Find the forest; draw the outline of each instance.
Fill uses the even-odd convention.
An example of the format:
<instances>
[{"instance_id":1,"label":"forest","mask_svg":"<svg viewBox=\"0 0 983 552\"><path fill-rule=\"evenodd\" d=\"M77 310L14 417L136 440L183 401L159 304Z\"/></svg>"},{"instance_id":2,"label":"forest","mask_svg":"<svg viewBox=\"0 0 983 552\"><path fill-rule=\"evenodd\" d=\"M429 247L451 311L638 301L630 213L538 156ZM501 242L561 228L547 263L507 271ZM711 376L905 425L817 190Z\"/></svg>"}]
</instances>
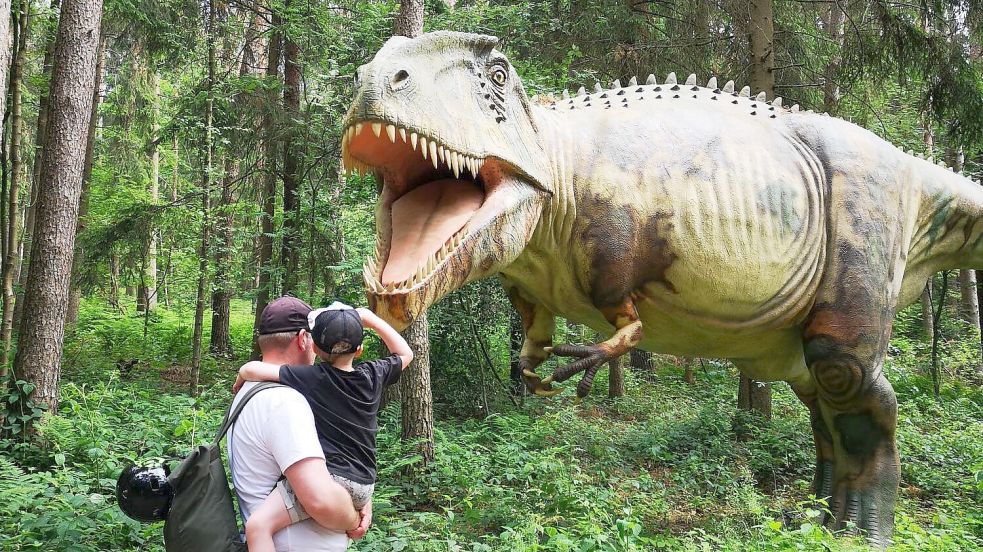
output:
<instances>
[{"instance_id":1,"label":"forest","mask_svg":"<svg viewBox=\"0 0 983 552\"><path fill-rule=\"evenodd\" d=\"M358 84L356 74L392 36L444 30L495 35L530 97L549 103L583 88L695 74L702 87L713 77L807 110L844 119L917 156L937 161L979 182L983 174L983 3L978 0L682 0L576 1L0 0L0 282L0 551L163 551L162 523L142 524L124 515L116 503L117 478L126 466L173 464L213 437L228 407L239 366L257 355L258 314L276 297L292 294L318 308L337 300L356 306L367 305L363 265L376 249L375 213L381 187L375 176L343 167L344 119ZM406 332L417 366L387 392L379 415L378 472L371 528L349 548L360 551L431 551L864 550L870 545L855 528L823 525L831 504L812 490L816 455L808 412L787 384L749 381L727 359L668 356L635 349L600 369L589 396L577 402L573 382L555 385L563 392L548 399L528 393L520 378L523 323L496 277L470 283L437 302ZM892 550L983 550L983 356L980 271L956 268L933 275L916 303L896 312L882 372L897 393L900 476ZM596 330L557 317L556 343L594 344ZM385 356L384 344L369 333L365 357ZM551 358L538 372L548 374L566 361Z\"/></svg>"}]
</instances>

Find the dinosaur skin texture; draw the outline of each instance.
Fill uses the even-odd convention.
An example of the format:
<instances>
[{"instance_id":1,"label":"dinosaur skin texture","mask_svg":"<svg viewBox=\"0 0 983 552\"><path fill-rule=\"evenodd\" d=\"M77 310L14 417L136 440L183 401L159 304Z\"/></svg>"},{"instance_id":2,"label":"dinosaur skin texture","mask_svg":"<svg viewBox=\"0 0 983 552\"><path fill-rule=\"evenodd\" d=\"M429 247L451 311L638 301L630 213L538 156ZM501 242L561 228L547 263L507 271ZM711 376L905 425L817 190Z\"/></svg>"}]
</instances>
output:
<instances>
[{"instance_id":1,"label":"dinosaur skin texture","mask_svg":"<svg viewBox=\"0 0 983 552\"><path fill-rule=\"evenodd\" d=\"M673 355L728 358L746 375L760 381L787 381L810 411L817 451L816 494L830 499L832 528L857 527L879 548L890 542L900 469L896 445L897 403L882 367L894 312L915 300L931 274L949 268L983 268L983 192L967 178L903 152L865 130L840 119L784 107L714 79L700 87L693 76L681 83L672 74L661 84L655 78L538 102L528 99L517 74L492 37L440 31L412 39L393 37L360 72L355 98L344 123L343 156L347 169L374 174L381 185L377 215L377 251L366 263L364 275L370 306L397 328L405 328L432 303L470 281L498 274L525 326L521 360L526 386L542 396L560 392L551 385L584 372L576 392L585 397L600 365L634 347ZM552 345L555 315L592 327L608 339L594 345ZM552 354L575 358L543 380L534 370Z\"/></svg>"}]
</instances>

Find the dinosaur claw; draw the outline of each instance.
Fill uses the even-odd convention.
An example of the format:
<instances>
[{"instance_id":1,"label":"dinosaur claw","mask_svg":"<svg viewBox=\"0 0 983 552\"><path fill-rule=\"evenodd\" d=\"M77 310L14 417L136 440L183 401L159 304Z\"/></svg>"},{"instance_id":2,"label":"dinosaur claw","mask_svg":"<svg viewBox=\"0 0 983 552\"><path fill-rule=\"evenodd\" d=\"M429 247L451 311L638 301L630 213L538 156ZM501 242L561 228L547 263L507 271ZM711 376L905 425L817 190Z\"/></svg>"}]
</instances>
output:
<instances>
[{"instance_id":1,"label":"dinosaur claw","mask_svg":"<svg viewBox=\"0 0 983 552\"><path fill-rule=\"evenodd\" d=\"M551 375L546 378L542 380L541 379L541 384L545 386L547 386L551 384L554 380L554 379L553 375Z\"/></svg>"},{"instance_id":2,"label":"dinosaur claw","mask_svg":"<svg viewBox=\"0 0 983 552\"><path fill-rule=\"evenodd\" d=\"M538 375L534 372L528 369L523 369L522 372L525 376L533 379L538 380L540 379Z\"/></svg>"},{"instance_id":3,"label":"dinosaur claw","mask_svg":"<svg viewBox=\"0 0 983 552\"><path fill-rule=\"evenodd\" d=\"M542 349L548 354L552 354L553 350L553 347L551 346L542 347L544 348Z\"/></svg>"},{"instance_id":4,"label":"dinosaur claw","mask_svg":"<svg viewBox=\"0 0 983 552\"><path fill-rule=\"evenodd\" d=\"M538 396L550 398L562 392L562 389L549 389L541 387L537 387L534 392Z\"/></svg>"},{"instance_id":5,"label":"dinosaur claw","mask_svg":"<svg viewBox=\"0 0 983 552\"><path fill-rule=\"evenodd\" d=\"M576 405L580 405L583 401L583 398L585 398L578 395L573 399L573 405L578 406Z\"/></svg>"}]
</instances>

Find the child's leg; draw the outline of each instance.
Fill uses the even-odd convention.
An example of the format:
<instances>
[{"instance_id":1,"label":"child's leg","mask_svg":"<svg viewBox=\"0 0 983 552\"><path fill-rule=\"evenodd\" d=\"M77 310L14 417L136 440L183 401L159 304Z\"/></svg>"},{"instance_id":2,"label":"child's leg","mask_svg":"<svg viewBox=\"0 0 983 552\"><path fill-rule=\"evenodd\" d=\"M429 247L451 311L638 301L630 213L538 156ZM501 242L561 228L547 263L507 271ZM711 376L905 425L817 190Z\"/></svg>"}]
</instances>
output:
<instances>
[{"instance_id":1,"label":"child's leg","mask_svg":"<svg viewBox=\"0 0 983 552\"><path fill-rule=\"evenodd\" d=\"M282 495L283 490L279 484L261 505L250 516L245 525L246 540L249 552L275 552L273 536L276 532L293 523Z\"/></svg>"}]
</instances>

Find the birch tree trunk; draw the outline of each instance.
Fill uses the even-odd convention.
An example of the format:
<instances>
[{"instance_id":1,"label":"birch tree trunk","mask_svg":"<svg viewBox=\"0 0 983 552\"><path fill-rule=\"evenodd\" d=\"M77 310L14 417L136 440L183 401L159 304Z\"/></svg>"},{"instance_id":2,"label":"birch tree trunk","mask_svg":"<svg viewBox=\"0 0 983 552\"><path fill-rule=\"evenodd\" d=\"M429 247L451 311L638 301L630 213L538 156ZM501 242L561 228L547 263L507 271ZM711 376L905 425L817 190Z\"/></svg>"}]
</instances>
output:
<instances>
[{"instance_id":1,"label":"birch tree trunk","mask_svg":"<svg viewBox=\"0 0 983 552\"><path fill-rule=\"evenodd\" d=\"M750 4L751 10L749 26L749 41L751 53L751 81L752 95L764 90L770 99L774 97L774 33L772 0L751 0ZM741 373L738 396L738 408L759 411L767 421L771 418L771 389L769 384L756 382Z\"/></svg>"},{"instance_id":2,"label":"birch tree trunk","mask_svg":"<svg viewBox=\"0 0 983 552\"><path fill-rule=\"evenodd\" d=\"M51 108L45 142L47 147L40 174L37 218L26 291L24 314L19 333L19 344L14 364L16 373L36 386L30 398L54 412L58 410L59 384L65 320L85 155L84 146L90 123L100 36L102 0L65 0L62 6L54 57L54 67L51 85Z\"/></svg>"}]
</instances>

